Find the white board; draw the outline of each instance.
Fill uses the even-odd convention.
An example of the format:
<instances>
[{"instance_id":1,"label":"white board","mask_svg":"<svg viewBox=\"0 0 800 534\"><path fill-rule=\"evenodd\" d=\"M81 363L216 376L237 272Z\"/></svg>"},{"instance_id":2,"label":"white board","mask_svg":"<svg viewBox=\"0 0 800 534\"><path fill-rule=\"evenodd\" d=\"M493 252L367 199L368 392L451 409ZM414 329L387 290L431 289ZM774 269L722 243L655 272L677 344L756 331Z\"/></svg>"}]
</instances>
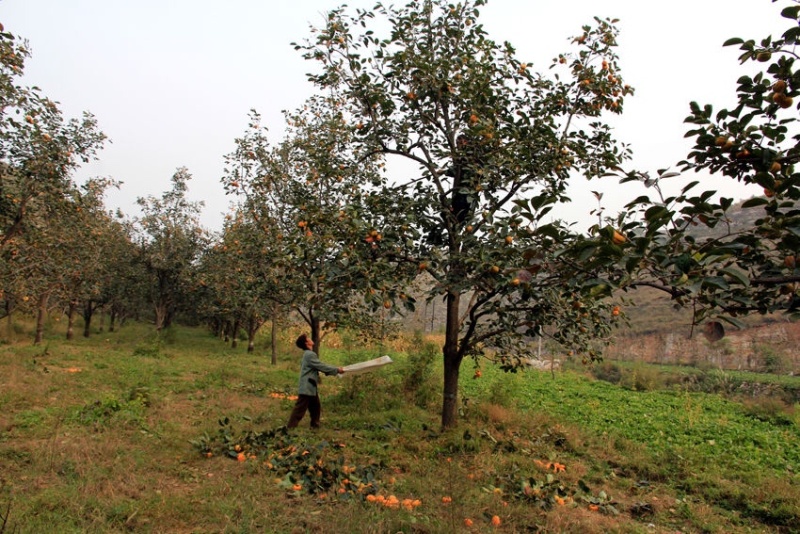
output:
<instances>
[{"instance_id":1,"label":"white board","mask_svg":"<svg viewBox=\"0 0 800 534\"><path fill-rule=\"evenodd\" d=\"M345 372L342 374L338 375L339 377L371 371L378 368L393 362L393 361L387 354L378 358L345 366L343 368Z\"/></svg>"}]
</instances>

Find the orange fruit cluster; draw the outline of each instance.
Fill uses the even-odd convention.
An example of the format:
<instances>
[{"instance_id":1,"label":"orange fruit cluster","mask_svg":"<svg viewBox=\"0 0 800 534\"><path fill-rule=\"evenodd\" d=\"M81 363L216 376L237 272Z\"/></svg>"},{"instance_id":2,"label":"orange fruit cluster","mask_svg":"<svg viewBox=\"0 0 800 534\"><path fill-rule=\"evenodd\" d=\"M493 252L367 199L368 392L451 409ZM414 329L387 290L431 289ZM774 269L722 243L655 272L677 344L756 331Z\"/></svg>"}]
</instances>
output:
<instances>
[{"instance_id":1,"label":"orange fruit cluster","mask_svg":"<svg viewBox=\"0 0 800 534\"><path fill-rule=\"evenodd\" d=\"M547 470L551 470L555 473L564 472L566 468L566 465L556 462L544 462L540 460L534 460L534 463L540 467Z\"/></svg>"},{"instance_id":2,"label":"orange fruit cluster","mask_svg":"<svg viewBox=\"0 0 800 534\"><path fill-rule=\"evenodd\" d=\"M499 527L502 523L501 518L497 515L493 515L491 519L491 523L495 528ZM469 518L464 518L464 524L467 528L474 526L474 521Z\"/></svg>"},{"instance_id":3,"label":"orange fruit cluster","mask_svg":"<svg viewBox=\"0 0 800 534\"><path fill-rule=\"evenodd\" d=\"M284 393L277 392L273 392L269 394L269 398L284 399L295 401L298 399L298 395L288 395Z\"/></svg>"},{"instance_id":4,"label":"orange fruit cluster","mask_svg":"<svg viewBox=\"0 0 800 534\"><path fill-rule=\"evenodd\" d=\"M418 499L414 499L406 498L401 501L394 495L390 495L387 497L380 494L370 494L366 496L367 502L372 502L386 507L392 509L396 509L403 508L410 511L421 505L421 501Z\"/></svg>"}]
</instances>

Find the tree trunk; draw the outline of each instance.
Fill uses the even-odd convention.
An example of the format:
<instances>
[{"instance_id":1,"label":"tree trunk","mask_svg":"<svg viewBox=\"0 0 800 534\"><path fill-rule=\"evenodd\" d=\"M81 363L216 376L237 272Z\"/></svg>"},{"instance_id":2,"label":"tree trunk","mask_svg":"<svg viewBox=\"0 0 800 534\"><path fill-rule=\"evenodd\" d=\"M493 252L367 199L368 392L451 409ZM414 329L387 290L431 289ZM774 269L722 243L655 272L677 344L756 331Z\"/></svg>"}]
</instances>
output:
<instances>
[{"instance_id":1,"label":"tree trunk","mask_svg":"<svg viewBox=\"0 0 800 534\"><path fill-rule=\"evenodd\" d=\"M109 313L109 332L111 333L115 331L116 325L117 312L114 306L112 304L112 306Z\"/></svg>"},{"instance_id":2,"label":"tree trunk","mask_svg":"<svg viewBox=\"0 0 800 534\"><path fill-rule=\"evenodd\" d=\"M272 318L271 331L271 361L272 365L277 365L277 311L273 310Z\"/></svg>"},{"instance_id":3,"label":"tree trunk","mask_svg":"<svg viewBox=\"0 0 800 534\"><path fill-rule=\"evenodd\" d=\"M442 430L453 427L457 424L458 388L459 372L462 359L458 349L459 337L459 312L460 294L450 292L447 296L446 309L446 322L445 341L443 349L444 380L442 414Z\"/></svg>"},{"instance_id":4,"label":"tree trunk","mask_svg":"<svg viewBox=\"0 0 800 534\"><path fill-rule=\"evenodd\" d=\"M165 329L169 328L172 324L174 320L175 316L175 311L174 306L170 305L167 309L164 317L163 328Z\"/></svg>"},{"instance_id":5,"label":"tree trunk","mask_svg":"<svg viewBox=\"0 0 800 534\"><path fill-rule=\"evenodd\" d=\"M74 337L74 323L77 304L78 303L71 299L68 305L67 316L67 324L66 339L71 341Z\"/></svg>"},{"instance_id":6,"label":"tree trunk","mask_svg":"<svg viewBox=\"0 0 800 534\"><path fill-rule=\"evenodd\" d=\"M258 331L262 323L258 316L254 313L249 317L248 330L248 342L247 353L253 353L255 349L255 338Z\"/></svg>"},{"instance_id":7,"label":"tree trunk","mask_svg":"<svg viewBox=\"0 0 800 534\"><path fill-rule=\"evenodd\" d=\"M254 341L257 330L248 329L248 341L247 352L249 353L253 353L255 349L255 343Z\"/></svg>"},{"instance_id":8,"label":"tree trunk","mask_svg":"<svg viewBox=\"0 0 800 534\"><path fill-rule=\"evenodd\" d=\"M240 327L240 321L237 317L233 323L231 335L231 348L236 349L238 345L238 334Z\"/></svg>"},{"instance_id":9,"label":"tree trunk","mask_svg":"<svg viewBox=\"0 0 800 534\"><path fill-rule=\"evenodd\" d=\"M7 321L7 326L6 324L7 332L7 339L9 342L13 342L15 338L13 325L12 314L14 310L14 306L10 298L6 300L5 306L5 310Z\"/></svg>"},{"instance_id":10,"label":"tree trunk","mask_svg":"<svg viewBox=\"0 0 800 534\"><path fill-rule=\"evenodd\" d=\"M321 344L322 340L321 333L321 321L312 314L310 314L311 320L310 318L311 337L314 344L314 350L321 359Z\"/></svg>"},{"instance_id":11,"label":"tree trunk","mask_svg":"<svg viewBox=\"0 0 800 534\"><path fill-rule=\"evenodd\" d=\"M84 329L83 336L86 338L90 337L91 330L90 330L92 318L94 312L94 308L91 300L87 300L83 311L84 325Z\"/></svg>"},{"instance_id":12,"label":"tree trunk","mask_svg":"<svg viewBox=\"0 0 800 534\"><path fill-rule=\"evenodd\" d=\"M44 293L39 296L36 327L34 343L36 345L42 342L45 325L45 321L47 313L47 308L48 294Z\"/></svg>"},{"instance_id":13,"label":"tree trunk","mask_svg":"<svg viewBox=\"0 0 800 534\"><path fill-rule=\"evenodd\" d=\"M216 318L212 320L212 327L214 336L219 339L222 339L223 335L223 322L220 318Z\"/></svg>"},{"instance_id":14,"label":"tree trunk","mask_svg":"<svg viewBox=\"0 0 800 534\"><path fill-rule=\"evenodd\" d=\"M156 305L154 309L155 313L155 325L156 331L160 331L165 327L167 311L165 307L160 305Z\"/></svg>"},{"instance_id":15,"label":"tree trunk","mask_svg":"<svg viewBox=\"0 0 800 534\"><path fill-rule=\"evenodd\" d=\"M223 331L223 342L228 343L230 339L231 322L227 320L226 320L224 324Z\"/></svg>"}]
</instances>

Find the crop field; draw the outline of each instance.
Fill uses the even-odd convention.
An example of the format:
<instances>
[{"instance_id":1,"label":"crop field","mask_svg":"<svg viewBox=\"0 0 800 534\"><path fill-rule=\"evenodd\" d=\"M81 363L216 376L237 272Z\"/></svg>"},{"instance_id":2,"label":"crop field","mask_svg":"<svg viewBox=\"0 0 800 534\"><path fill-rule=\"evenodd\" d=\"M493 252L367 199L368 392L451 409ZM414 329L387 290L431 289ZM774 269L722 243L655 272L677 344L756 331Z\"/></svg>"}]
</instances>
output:
<instances>
[{"instance_id":1,"label":"crop field","mask_svg":"<svg viewBox=\"0 0 800 534\"><path fill-rule=\"evenodd\" d=\"M291 432L283 427L293 404L299 359L288 331L279 341L278 363L272 366L264 339L250 355L199 329L177 327L157 338L146 325L126 324L121 330L67 342L59 335L33 347L24 332L0 347L0 533L90 533L123 532L205 533L406 532L693 533L800 532L800 416L793 393L800 388L800 378L606 362L592 368L568 365L554 372L528 370L507 374L481 361L479 374L472 359L462 363L458 428L440 433L441 338L410 335L384 347L359 346L336 338L323 348L322 359L340 366L388 353L395 363L367 374L323 380L323 427L312 431L306 418ZM767 394L742 393L741 383L768 383Z\"/></svg>"}]
</instances>

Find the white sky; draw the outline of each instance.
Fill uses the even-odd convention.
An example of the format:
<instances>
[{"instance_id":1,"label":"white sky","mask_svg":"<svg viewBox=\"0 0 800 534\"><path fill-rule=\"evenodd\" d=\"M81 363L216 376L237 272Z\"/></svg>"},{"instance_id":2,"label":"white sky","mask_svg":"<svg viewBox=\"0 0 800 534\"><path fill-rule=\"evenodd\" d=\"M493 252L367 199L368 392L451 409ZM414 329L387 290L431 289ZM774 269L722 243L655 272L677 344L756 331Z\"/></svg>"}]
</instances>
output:
<instances>
[{"instance_id":1,"label":"white sky","mask_svg":"<svg viewBox=\"0 0 800 534\"><path fill-rule=\"evenodd\" d=\"M59 102L67 117L77 117L84 109L93 113L112 142L101 152L99 161L82 169L77 177L107 176L123 182L122 190L108 194L108 209L121 208L128 216L137 215L134 199L171 189L170 179L177 167L186 166L192 175L189 197L206 202L203 225L218 231L230 201L222 189L223 156L234 148L233 140L244 133L250 108L259 110L276 143L283 130L282 109L295 109L314 91L304 74L317 66L305 61L289 44L309 36L309 24L320 25L324 13L343 2L331 0L0 0L0 19L7 31L29 40L33 55L26 68L25 83L41 87L44 94ZM619 18L621 67L625 81L636 89L636 95L626 100L624 116L613 121L618 139L633 145L633 166L649 171L672 166L687 155L690 144L683 137L688 127L683 122L692 100L724 108L735 103L735 80L756 67L738 65L738 48L720 46L731 36L760 40L768 35L780 36L790 22L778 15L789 0L674 0L666 3L638 0L490 0L480 18L494 40L512 42L520 59L545 72L552 57L568 49L568 37L579 34L582 25L592 23L593 16ZM589 191L602 189L607 213L613 214L642 191L621 192L616 181L588 182L578 177L570 211L559 215L583 223L597 203ZM726 195L739 199L762 193L755 186L743 187L727 179L706 179ZM371 7L376 0L350 0L350 7Z\"/></svg>"}]
</instances>

